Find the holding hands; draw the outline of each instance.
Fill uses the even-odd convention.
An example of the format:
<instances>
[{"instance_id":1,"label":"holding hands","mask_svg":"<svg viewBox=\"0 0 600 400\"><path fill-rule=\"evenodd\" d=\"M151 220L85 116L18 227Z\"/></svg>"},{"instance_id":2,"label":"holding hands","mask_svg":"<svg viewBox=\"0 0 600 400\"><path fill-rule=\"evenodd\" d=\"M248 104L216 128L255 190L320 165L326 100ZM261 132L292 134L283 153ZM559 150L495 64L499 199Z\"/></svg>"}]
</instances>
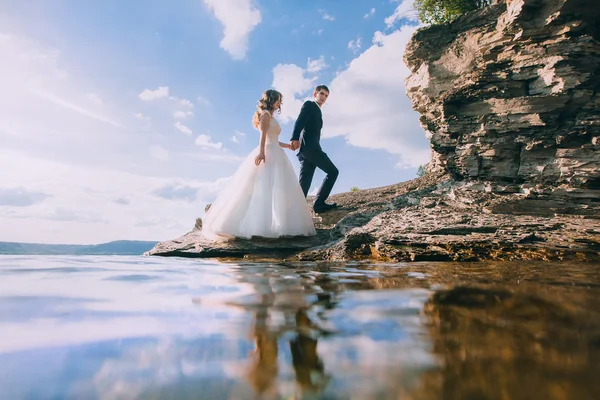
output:
<instances>
[{"instance_id":1,"label":"holding hands","mask_svg":"<svg viewBox=\"0 0 600 400\"><path fill-rule=\"evenodd\" d=\"M280 147L294 151L298 149L300 146L300 142L298 141L290 141L289 143L279 142Z\"/></svg>"}]
</instances>

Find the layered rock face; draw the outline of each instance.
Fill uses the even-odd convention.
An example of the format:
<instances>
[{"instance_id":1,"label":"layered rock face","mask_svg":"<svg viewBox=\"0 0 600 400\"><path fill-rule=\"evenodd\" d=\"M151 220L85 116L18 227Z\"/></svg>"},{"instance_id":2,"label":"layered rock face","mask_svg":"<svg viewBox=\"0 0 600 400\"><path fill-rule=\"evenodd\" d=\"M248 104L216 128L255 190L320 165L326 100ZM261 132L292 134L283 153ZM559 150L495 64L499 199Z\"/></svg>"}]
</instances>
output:
<instances>
[{"instance_id":1,"label":"layered rock face","mask_svg":"<svg viewBox=\"0 0 600 400\"><path fill-rule=\"evenodd\" d=\"M432 159L428 166L429 172L446 170L454 179L475 179L496 182L511 182L519 185L517 191L529 187L562 187L568 189L600 189L600 37L600 4L595 0L509 0L458 19L452 23L419 30L408 44L405 53L405 61L412 73L406 82L407 93L421 117L421 122L431 141Z\"/></svg>"}]
</instances>

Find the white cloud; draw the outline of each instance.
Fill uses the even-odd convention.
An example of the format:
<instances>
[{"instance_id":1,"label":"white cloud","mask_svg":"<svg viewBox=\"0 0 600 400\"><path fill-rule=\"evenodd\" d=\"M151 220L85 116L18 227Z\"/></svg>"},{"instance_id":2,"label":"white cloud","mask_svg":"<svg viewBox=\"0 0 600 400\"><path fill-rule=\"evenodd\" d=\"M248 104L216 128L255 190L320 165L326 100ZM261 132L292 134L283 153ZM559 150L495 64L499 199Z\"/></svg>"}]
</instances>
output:
<instances>
[{"instance_id":1,"label":"white cloud","mask_svg":"<svg viewBox=\"0 0 600 400\"><path fill-rule=\"evenodd\" d=\"M398 168L415 167L428 161L430 153L429 144L419 123L419 115L412 109L412 105L405 93L404 79L408 76L409 72L403 61L403 50L416 28L412 26L404 26L388 35L378 32L374 34L372 46L368 48L359 56L350 62L347 68L338 73L329 86L331 93L323 109L324 119L323 138L338 136L344 136L349 143L355 146L372 149L382 149L398 156ZM311 95L310 90L316 82L315 77L307 77L306 70L294 64L279 64L273 70L273 86L284 94L284 108L281 116L282 122L290 121L295 119L304 100Z\"/></svg>"},{"instance_id":2,"label":"white cloud","mask_svg":"<svg viewBox=\"0 0 600 400\"><path fill-rule=\"evenodd\" d=\"M213 13L216 19L220 21L224 29L223 34L223 38L220 43L221 48L228 52L233 59L240 60L245 58L248 46L248 37L250 33L261 21L261 13L255 6L252 0L204 0L204 2Z\"/></svg>"},{"instance_id":3,"label":"white cloud","mask_svg":"<svg viewBox=\"0 0 600 400\"><path fill-rule=\"evenodd\" d=\"M186 99L181 99L177 97L172 96L170 99L176 102L181 106L187 108L193 108L194 106L194 105L190 100Z\"/></svg>"},{"instance_id":4,"label":"white cloud","mask_svg":"<svg viewBox=\"0 0 600 400\"><path fill-rule=\"evenodd\" d=\"M168 86L162 86L155 90L151 90L147 89L139 94L139 98L145 102L159 102L158 108L153 110L159 121L160 119L160 115L164 113L170 113L174 119L179 120L189 119L194 117L194 112L191 110L194 108L194 104L188 99L170 95L170 90ZM187 134L191 134L191 130L177 122L176 127L183 132ZM137 119L147 122L151 119L140 112L135 114Z\"/></svg>"},{"instance_id":5,"label":"white cloud","mask_svg":"<svg viewBox=\"0 0 600 400\"><path fill-rule=\"evenodd\" d=\"M89 100L93 103L97 105L102 105L103 103L103 102L99 95L98 95L94 93L88 93L87 96Z\"/></svg>"},{"instance_id":6,"label":"white cloud","mask_svg":"<svg viewBox=\"0 0 600 400\"><path fill-rule=\"evenodd\" d=\"M215 152L211 150L207 152L203 153L188 153L182 154L185 156L195 161L210 165L216 162L225 164L238 165L240 161L244 160L244 157L239 156L229 153L227 149L223 149L223 150L219 152ZM209 149L212 146L208 146Z\"/></svg>"},{"instance_id":7,"label":"white cloud","mask_svg":"<svg viewBox=\"0 0 600 400\"><path fill-rule=\"evenodd\" d=\"M175 107L190 109L194 108L194 104L189 100L184 98L180 98L176 96L170 95L170 90L169 86L161 86L154 90L146 89L139 94L139 98L144 101L147 102L153 101L161 99L167 99L174 103Z\"/></svg>"},{"instance_id":8,"label":"white cloud","mask_svg":"<svg viewBox=\"0 0 600 400\"><path fill-rule=\"evenodd\" d=\"M364 16L365 20L366 19L375 14L376 10L375 8L371 8L371 9L368 14L367 12Z\"/></svg>"},{"instance_id":9,"label":"white cloud","mask_svg":"<svg viewBox=\"0 0 600 400\"><path fill-rule=\"evenodd\" d=\"M31 191L21 187L4 188L0 187L0 206L25 207L33 205L41 202L49 196L46 193Z\"/></svg>"},{"instance_id":10,"label":"white cloud","mask_svg":"<svg viewBox=\"0 0 600 400\"><path fill-rule=\"evenodd\" d=\"M198 96L197 101L198 104L207 106L210 105L210 102L205 98L201 96Z\"/></svg>"},{"instance_id":11,"label":"white cloud","mask_svg":"<svg viewBox=\"0 0 600 400\"><path fill-rule=\"evenodd\" d=\"M418 18L417 14L413 7L413 0L403 0L396 8L392 15L385 18L385 22L388 28L392 27L395 23L404 19L407 21L417 22Z\"/></svg>"},{"instance_id":12,"label":"white cloud","mask_svg":"<svg viewBox=\"0 0 600 400\"><path fill-rule=\"evenodd\" d=\"M0 197L0 240L29 242L96 243L119 239L166 240L179 236L192 228L196 217L202 216L205 204L213 200L219 178L231 174L241 158L224 150L190 148L190 136L165 134L173 127L173 113L177 111L191 112L193 105L187 100L169 95L168 85L141 92L139 100L127 105L129 88L95 83L93 72L71 67L68 62L78 55L67 48L56 50L22 35L0 33ZM196 200L181 207L172 207L171 201L154 195L153 191L168 185L182 185L198 188ZM173 221L165 226L141 227L140 223L152 219ZM159 102L158 109L163 115L155 115L154 102ZM147 123L151 114L153 123Z\"/></svg>"},{"instance_id":13,"label":"white cloud","mask_svg":"<svg viewBox=\"0 0 600 400\"><path fill-rule=\"evenodd\" d=\"M150 155L158 160L163 161L169 161L171 157L169 151L160 146L156 145L152 145L149 149L149 153Z\"/></svg>"},{"instance_id":14,"label":"white cloud","mask_svg":"<svg viewBox=\"0 0 600 400\"><path fill-rule=\"evenodd\" d=\"M14 143L47 153L53 150L62 154L68 153L75 143L93 147L101 141L118 140L122 135L123 124L118 111L109 106L109 102L101 104L92 100L93 86L78 77L68 73L62 60L60 51L43 47L23 36L0 33L0 101L0 147L6 149L12 146L8 138Z\"/></svg>"},{"instance_id":15,"label":"white cloud","mask_svg":"<svg viewBox=\"0 0 600 400\"><path fill-rule=\"evenodd\" d=\"M405 26L387 35L377 32L374 36L374 44L351 62L346 70L339 73L332 81L330 85L331 94L324 108L324 123L323 137L344 136L349 143L355 146L373 149L383 149L400 157L398 167L415 167L426 162L429 158L430 150L424 132L419 123L419 116L412 108L412 104L405 93L404 79L408 76L409 72L403 61L403 52L398 49L404 49L416 27Z\"/></svg>"},{"instance_id":16,"label":"white cloud","mask_svg":"<svg viewBox=\"0 0 600 400\"><path fill-rule=\"evenodd\" d=\"M62 98L54 94L38 88L34 88L30 90L38 96L55 104L78 113L116 127L122 126L119 123L96 112L89 110Z\"/></svg>"},{"instance_id":17,"label":"white cloud","mask_svg":"<svg viewBox=\"0 0 600 400\"><path fill-rule=\"evenodd\" d=\"M309 57L308 60L306 70L309 74L310 73L314 74L319 72L328 66L325 61L325 59L323 55L321 55L318 59L312 60Z\"/></svg>"},{"instance_id":18,"label":"white cloud","mask_svg":"<svg viewBox=\"0 0 600 400\"><path fill-rule=\"evenodd\" d=\"M166 184L161 187L157 188L152 191L152 194L164 199L171 200L181 200L191 202L197 200L199 188L185 184Z\"/></svg>"},{"instance_id":19,"label":"white cloud","mask_svg":"<svg viewBox=\"0 0 600 400\"><path fill-rule=\"evenodd\" d=\"M196 138L195 143L196 145L207 148L221 149L222 147L222 143L220 142L216 143L212 141L211 137L207 135L201 134Z\"/></svg>"},{"instance_id":20,"label":"white cloud","mask_svg":"<svg viewBox=\"0 0 600 400\"><path fill-rule=\"evenodd\" d=\"M278 64L272 69L273 77L272 86L283 94L284 102L279 119L284 123L295 120L304 101L308 99L312 98L312 90L316 84L318 73L329 66L325 61L325 58L322 54L318 59L313 60L308 58L306 69L293 64Z\"/></svg>"},{"instance_id":21,"label":"white cloud","mask_svg":"<svg viewBox=\"0 0 600 400\"><path fill-rule=\"evenodd\" d=\"M182 132L187 135L192 135L193 133L193 131L188 127L180 123L182 122L178 121L174 124L176 128Z\"/></svg>"},{"instance_id":22,"label":"white cloud","mask_svg":"<svg viewBox=\"0 0 600 400\"><path fill-rule=\"evenodd\" d=\"M162 240L173 239L192 229L196 217L202 216L205 204L213 199L221 185L221 180L214 182L168 177L142 176L108 168L92 168L81 165L74 169L72 164L33 158L21 153L0 151L0 181L3 187L10 188L27 187L27 192L12 190L8 199L13 204L0 206L0 240L57 243L99 243L117 239ZM152 218L173 223L152 226L143 224ZM194 193L194 201L180 201L189 190L189 197ZM43 193L44 199L39 201Z\"/></svg>"},{"instance_id":23,"label":"white cloud","mask_svg":"<svg viewBox=\"0 0 600 400\"><path fill-rule=\"evenodd\" d=\"M139 94L139 98L144 101L151 101L170 96L169 95L169 87L167 86L160 86L158 89L154 90L146 89Z\"/></svg>"},{"instance_id":24,"label":"white cloud","mask_svg":"<svg viewBox=\"0 0 600 400\"><path fill-rule=\"evenodd\" d=\"M272 86L282 93L284 103L279 117L282 123L292 121L297 117L303 102L306 96L298 98L298 96L305 95L313 87L314 79L306 78L304 69L294 64L278 64L273 69L273 81Z\"/></svg>"},{"instance_id":25,"label":"white cloud","mask_svg":"<svg viewBox=\"0 0 600 400\"><path fill-rule=\"evenodd\" d=\"M183 119L190 118L194 117L194 113L191 111L183 111L179 110L175 112L174 111L173 117L176 119Z\"/></svg>"},{"instance_id":26,"label":"white cloud","mask_svg":"<svg viewBox=\"0 0 600 400\"><path fill-rule=\"evenodd\" d=\"M83 213L64 208L59 206L52 210L48 212L39 214L37 217L43 219L58 221L74 222L85 223L102 223L104 224L108 222L108 220L100 215L98 211L91 210L87 212Z\"/></svg>"},{"instance_id":27,"label":"white cloud","mask_svg":"<svg viewBox=\"0 0 600 400\"><path fill-rule=\"evenodd\" d=\"M329 14L324 10L322 9L317 10L322 14L324 20L334 21L336 17Z\"/></svg>"},{"instance_id":28,"label":"white cloud","mask_svg":"<svg viewBox=\"0 0 600 400\"><path fill-rule=\"evenodd\" d=\"M182 224L171 218L163 217L147 217L149 218L142 219L135 223L135 227L160 227L171 230L175 230L185 228L189 226Z\"/></svg>"},{"instance_id":29,"label":"white cloud","mask_svg":"<svg viewBox=\"0 0 600 400\"><path fill-rule=\"evenodd\" d=\"M245 137L246 135L247 134L243 132L238 130L235 130L235 132L231 139L232 142L236 143L240 143L240 139Z\"/></svg>"},{"instance_id":30,"label":"white cloud","mask_svg":"<svg viewBox=\"0 0 600 400\"><path fill-rule=\"evenodd\" d=\"M352 50L355 55L361 48L361 39L360 37L355 40L351 40L348 44L348 49Z\"/></svg>"}]
</instances>

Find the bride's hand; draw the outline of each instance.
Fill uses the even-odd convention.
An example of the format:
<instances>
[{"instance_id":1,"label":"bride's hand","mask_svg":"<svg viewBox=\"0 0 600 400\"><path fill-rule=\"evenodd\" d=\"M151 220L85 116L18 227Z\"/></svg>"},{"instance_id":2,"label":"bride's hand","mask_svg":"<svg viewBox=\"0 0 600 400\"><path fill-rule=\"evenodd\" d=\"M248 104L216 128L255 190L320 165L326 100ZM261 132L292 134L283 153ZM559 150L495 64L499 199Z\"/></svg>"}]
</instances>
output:
<instances>
[{"instance_id":1,"label":"bride's hand","mask_svg":"<svg viewBox=\"0 0 600 400\"><path fill-rule=\"evenodd\" d=\"M255 158L255 163L257 166L260 165L261 162L265 162L266 164L265 154L262 152L260 152Z\"/></svg>"}]
</instances>

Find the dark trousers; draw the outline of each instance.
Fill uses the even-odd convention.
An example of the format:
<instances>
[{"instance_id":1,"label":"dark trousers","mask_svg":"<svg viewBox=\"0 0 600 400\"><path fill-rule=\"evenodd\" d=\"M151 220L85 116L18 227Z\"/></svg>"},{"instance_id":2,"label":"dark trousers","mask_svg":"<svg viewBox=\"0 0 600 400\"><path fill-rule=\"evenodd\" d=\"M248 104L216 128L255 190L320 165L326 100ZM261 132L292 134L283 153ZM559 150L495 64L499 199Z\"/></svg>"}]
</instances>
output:
<instances>
[{"instance_id":1,"label":"dark trousers","mask_svg":"<svg viewBox=\"0 0 600 400\"><path fill-rule=\"evenodd\" d=\"M323 204L330 194L339 174L339 171L329 158L326 153L321 150L312 150L310 151L302 151L298 153L298 158L300 162L300 170L299 179L300 185L306 198L309 191L316 167L327 173L318 192L314 204Z\"/></svg>"}]
</instances>

